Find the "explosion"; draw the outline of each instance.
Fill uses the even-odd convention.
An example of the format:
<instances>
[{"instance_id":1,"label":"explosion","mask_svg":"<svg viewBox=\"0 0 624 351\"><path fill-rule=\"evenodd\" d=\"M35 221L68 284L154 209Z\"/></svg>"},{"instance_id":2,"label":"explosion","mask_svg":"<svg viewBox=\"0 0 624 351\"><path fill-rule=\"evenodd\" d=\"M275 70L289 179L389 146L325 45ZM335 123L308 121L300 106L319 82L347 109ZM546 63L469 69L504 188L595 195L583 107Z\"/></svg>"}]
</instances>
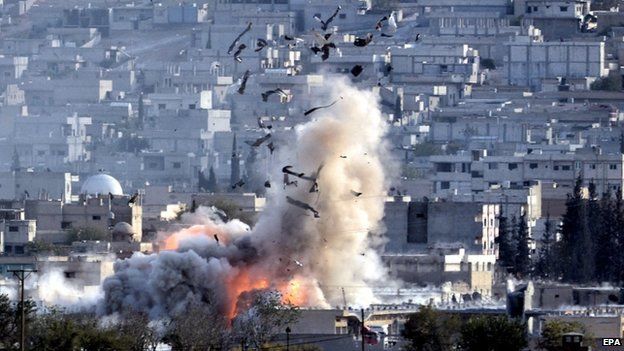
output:
<instances>
[{"instance_id":1,"label":"explosion","mask_svg":"<svg viewBox=\"0 0 624 351\"><path fill-rule=\"evenodd\" d=\"M183 215L183 220L196 224L166 237L160 253L148 255L137 253L130 258L116 263L115 274L104 282L105 297L99 311L108 315L129 308L148 312L153 319L181 313L190 302L210 303L230 319L237 314L237 303L243 294L259 290L275 290L280 292L284 301L301 306L324 307L343 304L343 293L349 304L362 306L376 302L371 286L377 283L387 284L385 270L376 249L383 241L372 233L380 228L387 185L382 160L386 159L387 149L384 139L386 124L378 107L376 95L369 91L361 91L341 81L332 80L332 86L326 86L333 100L343 98L332 107L315 112L311 121L297 127L294 140L289 145L281 145L276 158L271 160L271 179L282 179L281 169L286 165L308 175L318 171L315 181L319 192L310 191L313 181L300 179L299 186L275 186L269 189L267 205L253 230L236 219L225 222L208 208L200 207L195 213ZM318 217L288 201L287 197L312 206L318 211Z\"/></svg>"}]
</instances>

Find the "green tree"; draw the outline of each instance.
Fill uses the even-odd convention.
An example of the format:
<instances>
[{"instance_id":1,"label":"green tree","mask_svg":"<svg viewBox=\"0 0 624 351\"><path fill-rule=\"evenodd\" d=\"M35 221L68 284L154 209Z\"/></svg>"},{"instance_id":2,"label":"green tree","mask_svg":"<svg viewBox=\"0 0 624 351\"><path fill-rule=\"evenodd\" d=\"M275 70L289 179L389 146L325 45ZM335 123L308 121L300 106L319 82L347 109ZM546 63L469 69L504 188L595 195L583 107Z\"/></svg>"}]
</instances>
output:
<instances>
[{"instance_id":1,"label":"green tree","mask_svg":"<svg viewBox=\"0 0 624 351\"><path fill-rule=\"evenodd\" d=\"M406 339L407 343L405 350L412 351L440 351L451 350L457 342L460 328L460 322L457 316L444 314L437 311L432 306L422 306L417 313L411 314L406 322L402 335Z\"/></svg>"},{"instance_id":2,"label":"green tree","mask_svg":"<svg viewBox=\"0 0 624 351\"><path fill-rule=\"evenodd\" d=\"M608 190L602 197L599 203L594 201L590 208L592 213L590 221L592 224L592 235L595 239L594 243L595 249L595 276L598 281L615 281L617 273L614 269L616 265L617 247L617 233L619 228L615 227L618 222L615 211L614 202L611 194Z\"/></svg>"},{"instance_id":3,"label":"green tree","mask_svg":"<svg viewBox=\"0 0 624 351\"><path fill-rule=\"evenodd\" d=\"M564 281L576 283L585 283L593 280L594 268L594 259L590 226L589 224L588 201L584 200L582 194L582 180L579 175L576 181L572 194L569 194L566 203L566 211L562 219L560 250L558 254L560 255L563 269L562 270Z\"/></svg>"},{"instance_id":4,"label":"green tree","mask_svg":"<svg viewBox=\"0 0 624 351\"><path fill-rule=\"evenodd\" d=\"M298 307L288 302L283 302L282 295L277 292L256 292L244 293L239 299L237 307L238 314L233 321L234 340L236 344L246 344L257 349L261 349L265 345L276 335L283 332L287 326L291 325L297 321L300 315Z\"/></svg>"},{"instance_id":5,"label":"green tree","mask_svg":"<svg viewBox=\"0 0 624 351\"><path fill-rule=\"evenodd\" d=\"M527 340L525 332L525 326L520 321L503 316L492 316L484 315L470 318L461 328L459 345L461 350L466 351L519 351L523 349L527 346Z\"/></svg>"},{"instance_id":6,"label":"green tree","mask_svg":"<svg viewBox=\"0 0 624 351\"><path fill-rule=\"evenodd\" d=\"M544 230L538 251L538 255L534 272L537 277L548 280L555 280L557 276L557 269L558 265L556 260L557 258L555 250L555 240L550 215L547 214L544 225Z\"/></svg>"},{"instance_id":7,"label":"green tree","mask_svg":"<svg viewBox=\"0 0 624 351\"><path fill-rule=\"evenodd\" d=\"M545 322L538 342L541 349L548 351L557 351L561 350L562 344L562 335L569 332L574 332L586 334L586 329L581 323L575 322L568 322L557 319L553 319Z\"/></svg>"},{"instance_id":8,"label":"green tree","mask_svg":"<svg viewBox=\"0 0 624 351\"><path fill-rule=\"evenodd\" d=\"M606 77L600 78L593 82L590 86L591 90L618 91L622 91L622 75L618 72L612 72Z\"/></svg>"},{"instance_id":9,"label":"green tree","mask_svg":"<svg viewBox=\"0 0 624 351\"><path fill-rule=\"evenodd\" d=\"M219 191L217 182L216 175L212 166L211 165L209 172L209 174L207 186L207 191L214 193L216 193Z\"/></svg>"},{"instance_id":10,"label":"green tree","mask_svg":"<svg viewBox=\"0 0 624 351\"><path fill-rule=\"evenodd\" d=\"M495 241L498 245L498 258L497 262L499 266L504 272L508 272L512 271L515 264L515 258L516 254L515 249L515 245L513 245L513 239L510 230L507 218L503 211L501 205L501 210L498 219L498 236Z\"/></svg>"},{"instance_id":11,"label":"green tree","mask_svg":"<svg viewBox=\"0 0 624 351\"><path fill-rule=\"evenodd\" d=\"M529 236L526 214L522 214L518 222L515 232L514 244L516 244L514 268L514 273L520 278L527 277L531 270L531 266L529 244L530 237Z\"/></svg>"},{"instance_id":12,"label":"green tree","mask_svg":"<svg viewBox=\"0 0 624 351\"><path fill-rule=\"evenodd\" d=\"M8 295L4 294L0 294L0 350L6 349L9 350L17 350L17 346L19 342L20 336L21 315L20 311L21 303L12 303L9 299ZM31 300L26 300L24 304L24 311L27 328L26 333L27 337L30 333L30 327L36 312L36 304Z\"/></svg>"}]
</instances>

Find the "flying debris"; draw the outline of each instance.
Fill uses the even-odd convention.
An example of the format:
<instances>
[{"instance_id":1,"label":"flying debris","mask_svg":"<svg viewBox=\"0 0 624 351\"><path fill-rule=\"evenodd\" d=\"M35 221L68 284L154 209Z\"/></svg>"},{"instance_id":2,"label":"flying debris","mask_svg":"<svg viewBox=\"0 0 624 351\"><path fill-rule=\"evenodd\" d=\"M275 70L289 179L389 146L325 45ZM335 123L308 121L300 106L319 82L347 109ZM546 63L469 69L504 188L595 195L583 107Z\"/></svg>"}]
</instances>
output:
<instances>
[{"instance_id":1,"label":"flying debris","mask_svg":"<svg viewBox=\"0 0 624 351\"><path fill-rule=\"evenodd\" d=\"M320 23L321 23L321 28L323 31L327 30L328 26L334 19L338 14L341 9L341 7L339 4L336 9L332 15L325 21L322 20L319 16L315 15L314 18L316 20Z\"/></svg>"},{"instance_id":2,"label":"flying debris","mask_svg":"<svg viewBox=\"0 0 624 351\"><path fill-rule=\"evenodd\" d=\"M418 42L420 38L420 33L417 33L415 39L416 42Z\"/></svg>"},{"instance_id":3,"label":"flying debris","mask_svg":"<svg viewBox=\"0 0 624 351\"><path fill-rule=\"evenodd\" d=\"M210 208L220 219L220 220L224 222L228 220L228 217L226 213L222 210L214 206L210 206Z\"/></svg>"},{"instance_id":4,"label":"flying debris","mask_svg":"<svg viewBox=\"0 0 624 351\"><path fill-rule=\"evenodd\" d=\"M311 187L310 186L309 193L319 192L317 191L319 191L318 187L318 183L316 182L314 182Z\"/></svg>"},{"instance_id":5,"label":"flying debris","mask_svg":"<svg viewBox=\"0 0 624 351\"><path fill-rule=\"evenodd\" d=\"M293 260L293 261L297 266L302 267L303 267L303 264L297 260Z\"/></svg>"},{"instance_id":6,"label":"flying debris","mask_svg":"<svg viewBox=\"0 0 624 351\"><path fill-rule=\"evenodd\" d=\"M298 177L301 178L305 176L305 173L297 173L293 171L291 171L291 168L294 166L289 165L282 167L282 171L283 173L293 175Z\"/></svg>"},{"instance_id":7,"label":"flying debris","mask_svg":"<svg viewBox=\"0 0 624 351\"><path fill-rule=\"evenodd\" d=\"M265 180L264 187L269 188L271 187L271 185L269 180L267 180L266 182Z\"/></svg>"},{"instance_id":8,"label":"flying debris","mask_svg":"<svg viewBox=\"0 0 624 351\"><path fill-rule=\"evenodd\" d=\"M272 129L272 125L266 125L262 119L262 117L258 117L257 121L258 123L259 128L264 129Z\"/></svg>"},{"instance_id":9,"label":"flying debris","mask_svg":"<svg viewBox=\"0 0 624 351\"><path fill-rule=\"evenodd\" d=\"M245 30L242 31L233 41L228 49L227 53L228 55L231 54L231 53L238 43L241 37L249 31L251 30L252 24L253 23L249 22Z\"/></svg>"},{"instance_id":10,"label":"flying debris","mask_svg":"<svg viewBox=\"0 0 624 351\"><path fill-rule=\"evenodd\" d=\"M246 88L247 81L250 75L250 70L246 70L241 80L240 86L239 86L238 90L237 90L239 94L243 95Z\"/></svg>"},{"instance_id":11,"label":"flying debris","mask_svg":"<svg viewBox=\"0 0 624 351\"><path fill-rule=\"evenodd\" d=\"M265 102L267 102L269 97L274 94L278 94L280 97L287 98L288 95L281 89L279 88L276 89L267 91L262 93L262 100Z\"/></svg>"},{"instance_id":12,"label":"flying debris","mask_svg":"<svg viewBox=\"0 0 624 351\"><path fill-rule=\"evenodd\" d=\"M358 197L362 195L362 192L358 192L353 190L350 190L351 194L355 196L356 197Z\"/></svg>"},{"instance_id":13,"label":"flying debris","mask_svg":"<svg viewBox=\"0 0 624 351\"><path fill-rule=\"evenodd\" d=\"M298 181L296 180L290 181L289 178L288 174L284 173L283 181L284 185L284 189L287 186L294 185L296 188L298 185Z\"/></svg>"},{"instance_id":14,"label":"flying debris","mask_svg":"<svg viewBox=\"0 0 624 351\"><path fill-rule=\"evenodd\" d=\"M242 179L240 180L231 186L233 190L234 189L237 187L242 187L245 183Z\"/></svg>"},{"instance_id":15,"label":"flying debris","mask_svg":"<svg viewBox=\"0 0 624 351\"><path fill-rule=\"evenodd\" d=\"M355 77L357 77L362 73L363 69L364 68L360 65L356 65L350 70L351 74Z\"/></svg>"},{"instance_id":16,"label":"flying debris","mask_svg":"<svg viewBox=\"0 0 624 351\"><path fill-rule=\"evenodd\" d=\"M245 141L245 143L253 147L257 147L259 146L271 137L271 134L269 133L264 136L255 140L254 142L249 141Z\"/></svg>"},{"instance_id":17,"label":"flying debris","mask_svg":"<svg viewBox=\"0 0 624 351\"><path fill-rule=\"evenodd\" d=\"M234 54L234 58L238 63L242 62L242 57L241 59L240 55L242 52L247 46L244 44L240 44L240 45L237 50Z\"/></svg>"},{"instance_id":18,"label":"flying debris","mask_svg":"<svg viewBox=\"0 0 624 351\"><path fill-rule=\"evenodd\" d=\"M114 195L110 192L108 193L109 195L109 199L112 200L114 199Z\"/></svg>"},{"instance_id":19,"label":"flying debris","mask_svg":"<svg viewBox=\"0 0 624 351\"><path fill-rule=\"evenodd\" d=\"M315 218L320 218L319 212L311 206L308 204L301 201L296 200L288 196L286 196L287 202L292 205L296 206L305 210L309 210L313 213Z\"/></svg>"},{"instance_id":20,"label":"flying debris","mask_svg":"<svg viewBox=\"0 0 624 351\"><path fill-rule=\"evenodd\" d=\"M313 34L315 38L316 44L310 48L315 54L322 53L321 57L323 61L327 60L329 57L329 53L331 48L336 48L336 45L332 42L330 40L332 33L322 34L315 31Z\"/></svg>"},{"instance_id":21,"label":"flying debris","mask_svg":"<svg viewBox=\"0 0 624 351\"><path fill-rule=\"evenodd\" d=\"M215 240L217 243L218 245L219 243L219 239L217 234L214 234L213 236Z\"/></svg>"},{"instance_id":22,"label":"flying debris","mask_svg":"<svg viewBox=\"0 0 624 351\"><path fill-rule=\"evenodd\" d=\"M385 16L380 19L376 24L375 28L378 32L383 30L381 36L386 37L392 37L396 33L397 29L397 25L394 11L393 10L389 16ZM387 24L384 26L384 22Z\"/></svg>"},{"instance_id":23,"label":"flying debris","mask_svg":"<svg viewBox=\"0 0 624 351\"><path fill-rule=\"evenodd\" d=\"M274 146L273 142L269 142L267 145L267 146L269 149L271 154L273 154L274 150L275 150L275 146Z\"/></svg>"},{"instance_id":24,"label":"flying debris","mask_svg":"<svg viewBox=\"0 0 624 351\"><path fill-rule=\"evenodd\" d=\"M388 18L389 17L385 16L376 22L375 28L378 32L379 31L383 28L383 22L388 20Z\"/></svg>"},{"instance_id":25,"label":"flying debris","mask_svg":"<svg viewBox=\"0 0 624 351\"><path fill-rule=\"evenodd\" d=\"M136 203L136 199L137 200L139 195L138 192L134 194L128 201L128 205Z\"/></svg>"},{"instance_id":26,"label":"flying debris","mask_svg":"<svg viewBox=\"0 0 624 351\"><path fill-rule=\"evenodd\" d=\"M257 52L261 51L262 49L268 45L268 42L265 40L261 38L258 38L256 42L256 47L254 51Z\"/></svg>"},{"instance_id":27,"label":"flying debris","mask_svg":"<svg viewBox=\"0 0 624 351\"><path fill-rule=\"evenodd\" d=\"M345 159L348 157L345 155L341 155L338 157Z\"/></svg>"},{"instance_id":28,"label":"flying debris","mask_svg":"<svg viewBox=\"0 0 624 351\"><path fill-rule=\"evenodd\" d=\"M354 45L358 47L364 47L366 46L372 42L373 36L371 33L368 33L366 37L362 38L359 37L354 40Z\"/></svg>"},{"instance_id":29,"label":"flying debris","mask_svg":"<svg viewBox=\"0 0 624 351\"><path fill-rule=\"evenodd\" d=\"M339 99L338 99L327 105L315 107L310 109L305 112L304 111L304 116L306 116L316 111L317 110L331 107L339 101ZM340 97L340 99L343 99L343 97Z\"/></svg>"}]
</instances>

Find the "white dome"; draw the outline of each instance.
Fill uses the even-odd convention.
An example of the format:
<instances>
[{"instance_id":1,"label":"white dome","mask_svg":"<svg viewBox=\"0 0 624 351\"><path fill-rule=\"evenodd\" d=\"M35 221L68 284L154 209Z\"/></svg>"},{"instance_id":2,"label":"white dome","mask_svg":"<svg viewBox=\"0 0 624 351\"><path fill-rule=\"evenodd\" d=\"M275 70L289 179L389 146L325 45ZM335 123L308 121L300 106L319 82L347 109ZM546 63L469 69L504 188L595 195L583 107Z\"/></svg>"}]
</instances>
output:
<instances>
[{"instance_id":1,"label":"white dome","mask_svg":"<svg viewBox=\"0 0 624 351\"><path fill-rule=\"evenodd\" d=\"M120 183L115 178L111 176L106 174L101 173L92 176L86 179L81 188L81 193L89 195L108 195L110 192L114 195L123 195L123 191Z\"/></svg>"}]
</instances>

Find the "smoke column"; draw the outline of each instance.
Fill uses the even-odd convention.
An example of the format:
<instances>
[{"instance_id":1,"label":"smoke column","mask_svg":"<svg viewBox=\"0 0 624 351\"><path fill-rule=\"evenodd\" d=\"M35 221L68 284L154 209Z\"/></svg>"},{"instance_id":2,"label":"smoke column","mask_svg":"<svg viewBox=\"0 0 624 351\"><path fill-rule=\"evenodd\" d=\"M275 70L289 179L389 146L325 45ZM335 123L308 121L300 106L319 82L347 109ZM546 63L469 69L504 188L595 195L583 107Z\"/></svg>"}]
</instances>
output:
<instances>
[{"instance_id":1,"label":"smoke column","mask_svg":"<svg viewBox=\"0 0 624 351\"><path fill-rule=\"evenodd\" d=\"M389 159L384 136L387 128L378 106L376 94L349 86L344 80L333 78L325 87L331 100L343 98L331 108L319 110L310 115L312 120L297 127L293 140L286 145L278 145L279 151L270 161L272 185L268 194L268 202L255 227L251 230L239 221L222 222L214 213L205 208L184 218L190 223L200 223L169 236L166 247L174 250L148 255L137 253L132 258L116 262L115 274L104 282L105 298L100 307L100 313L109 314L129 308L144 310L154 318L181 313L189 302L203 302L215 304L225 315L234 316L236 303L241 293L257 289L276 289L283 293L284 299L303 306L325 307L343 304L343 286L348 305L363 306L377 301L371 286L379 284L388 285L384 266L375 249L383 243L379 236L371 235L371 231L379 232L388 181L382 163ZM282 168L292 164L292 170L312 175L323 165L317 179L319 192L310 192L313 181L295 178L299 186L281 186ZM308 204L318 210L319 218L315 218L312 212L287 203L286 196ZM355 196L353 192L361 192L362 196Z\"/></svg>"}]
</instances>

